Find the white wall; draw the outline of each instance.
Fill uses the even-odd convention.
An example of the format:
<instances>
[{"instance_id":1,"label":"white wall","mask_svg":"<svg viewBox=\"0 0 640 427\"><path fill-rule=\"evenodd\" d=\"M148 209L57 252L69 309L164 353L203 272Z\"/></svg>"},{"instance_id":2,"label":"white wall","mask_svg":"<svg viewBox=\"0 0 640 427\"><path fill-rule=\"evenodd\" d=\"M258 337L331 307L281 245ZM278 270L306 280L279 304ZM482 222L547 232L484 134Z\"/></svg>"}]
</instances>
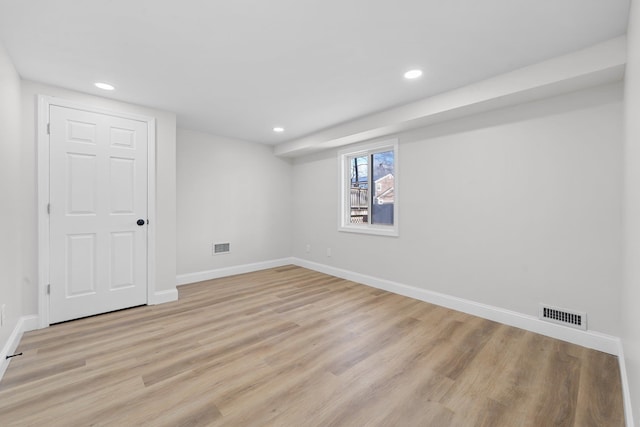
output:
<instances>
[{"instance_id":1,"label":"white wall","mask_svg":"<svg viewBox=\"0 0 640 427\"><path fill-rule=\"evenodd\" d=\"M437 125L399 136L400 189L400 238L372 236L338 232L338 163L335 149L296 159L293 168L293 254L297 257L347 270L500 307L535 316L540 302L588 312L589 329L619 336L622 231L621 224L622 181L622 85L618 83ZM332 248L332 257L325 256L327 247ZM306 244L311 244L311 253L304 252Z\"/></svg>"},{"instance_id":2,"label":"white wall","mask_svg":"<svg viewBox=\"0 0 640 427\"><path fill-rule=\"evenodd\" d=\"M177 186L178 274L203 272L223 268L272 260L291 256L291 163L287 160L274 156L272 147L259 144L227 139L207 134L178 129L177 168ZM212 256L212 243L227 243L231 243L231 253L223 255Z\"/></svg>"},{"instance_id":3,"label":"white wall","mask_svg":"<svg viewBox=\"0 0 640 427\"><path fill-rule=\"evenodd\" d=\"M24 293L24 314L37 314L37 248L36 175L36 163L37 95L53 96L104 109L156 117L156 227L156 291L175 289L176 264L175 185L176 115L172 113L115 101L29 81L22 81L22 120L23 148L26 160L22 165L22 187L24 191L24 209L21 214L28 225L28 231L25 235L24 255L29 264L25 272L25 279L29 284Z\"/></svg>"},{"instance_id":4,"label":"white wall","mask_svg":"<svg viewBox=\"0 0 640 427\"><path fill-rule=\"evenodd\" d=\"M6 322L0 329L0 351L4 346L22 314L21 293L22 295L21 220L22 215L20 193L30 190L20 179L20 169L22 153L21 147L20 122L21 118L20 103L20 79L3 46L0 43L0 305L6 305Z\"/></svg>"},{"instance_id":5,"label":"white wall","mask_svg":"<svg viewBox=\"0 0 640 427\"><path fill-rule=\"evenodd\" d=\"M634 0L631 5L628 29L628 54L625 84L625 200L625 266L624 284L622 288L622 338L633 412L636 424L640 426L640 260L640 2Z\"/></svg>"}]
</instances>

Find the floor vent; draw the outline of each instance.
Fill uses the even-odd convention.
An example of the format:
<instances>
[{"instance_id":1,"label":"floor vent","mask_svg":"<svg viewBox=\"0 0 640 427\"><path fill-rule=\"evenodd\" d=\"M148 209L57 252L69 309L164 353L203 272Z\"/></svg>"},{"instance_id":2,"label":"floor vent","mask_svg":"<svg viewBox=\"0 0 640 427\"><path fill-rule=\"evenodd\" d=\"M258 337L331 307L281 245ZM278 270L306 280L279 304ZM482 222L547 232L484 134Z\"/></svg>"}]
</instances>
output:
<instances>
[{"instance_id":1,"label":"floor vent","mask_svg":"<svg viewBox=\"0 0 640 427\"><path fill-rule=\"evenodd\" d=\"M213 245L213 253L214 255L228 253L230 252L230 243L218 243Z\"/></svg>"},{"instance_id":2,"label":"floor vent","mask_svg":"<svg viewBox=\"0 0 640 427\"><path fill-rule=\"evenodd\" d=\"M561 308L544 305L540 304L539 318L543 320L583 330L587 330L586 313L569 310Z\"/></svg>"}]
</instances>

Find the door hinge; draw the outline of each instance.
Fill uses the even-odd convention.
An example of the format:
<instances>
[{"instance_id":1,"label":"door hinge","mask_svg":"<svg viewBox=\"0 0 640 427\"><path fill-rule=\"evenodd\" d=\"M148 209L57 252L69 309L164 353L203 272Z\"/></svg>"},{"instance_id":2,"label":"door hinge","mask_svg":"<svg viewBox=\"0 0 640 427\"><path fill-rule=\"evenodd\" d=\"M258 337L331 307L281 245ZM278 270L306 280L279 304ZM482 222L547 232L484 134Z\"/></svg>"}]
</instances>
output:
<instances>
[{"instance_id":1,"label":"door hinge","mask_svg":"<svg viewBox=\"0 0 640 427\"><path fill-rule=\"evenodd\" d=\"M48 284L47 287L47 294L50 295L50 284Z\"/></svg>"},{"instance_id":2,"label":"door hinge","mask_svg":"<svg viewBox=\"0 0 640 427\"><path fill-rule=\"evenodd\" d=\"M50 205L48 202L47 207L47 214L50 214Z\"/></svg>"},{"instance_id":3,"label":"door hinge","mask_svg":"<svg viewBox=\"0 0 640 427\"><path fill-rule=\"evenodd\" d=\"M50 123L47 123L47 134L50 134Z\"/></svg>"}]
</instances>

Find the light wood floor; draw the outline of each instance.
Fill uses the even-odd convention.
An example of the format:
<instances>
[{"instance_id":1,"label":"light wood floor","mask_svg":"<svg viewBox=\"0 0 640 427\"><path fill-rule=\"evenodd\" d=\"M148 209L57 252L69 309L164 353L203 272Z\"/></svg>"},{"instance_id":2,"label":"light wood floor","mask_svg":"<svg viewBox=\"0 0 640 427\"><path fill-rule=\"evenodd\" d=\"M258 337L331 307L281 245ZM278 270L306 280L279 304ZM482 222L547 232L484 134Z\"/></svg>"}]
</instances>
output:
<instances>
[{"instance_id":1,"label":"light wood floor","mask_svg":"<svg viewBox=\"0 0 640 427\"><path fill-rule=\"evenodd\" d=\"M297 267L285 267L179 287L179 302L132 309L61 324L25 334L18 350L25 354L12 360L0 387L0 425L73 426L103 425L214 426L533 426L624 426L618 363L616 357Z\"/></svg>"}]
</instances>

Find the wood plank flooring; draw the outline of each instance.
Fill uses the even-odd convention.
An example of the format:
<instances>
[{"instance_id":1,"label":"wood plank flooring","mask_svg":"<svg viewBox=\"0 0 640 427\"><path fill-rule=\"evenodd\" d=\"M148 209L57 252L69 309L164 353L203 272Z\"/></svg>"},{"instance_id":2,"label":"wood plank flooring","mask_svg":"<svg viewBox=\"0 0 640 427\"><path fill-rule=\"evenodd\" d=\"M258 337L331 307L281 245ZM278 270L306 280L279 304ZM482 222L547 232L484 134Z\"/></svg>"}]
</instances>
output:
<instances>
[{"instance_id":1,"label":"wood plank flooring","mask_svg":"<svg viewBox=\"0 0 640 427\"><path fill-rule=\"evenodd\" d=\"M25 354L12 360L0 386L0 426L9 426L367 426L533 426L624 426L620 376L616 357L298 267L290 266L179 287L179 302L131 309L65 323L25 334L18 349Z\"/></svg>"}]
</instances>

